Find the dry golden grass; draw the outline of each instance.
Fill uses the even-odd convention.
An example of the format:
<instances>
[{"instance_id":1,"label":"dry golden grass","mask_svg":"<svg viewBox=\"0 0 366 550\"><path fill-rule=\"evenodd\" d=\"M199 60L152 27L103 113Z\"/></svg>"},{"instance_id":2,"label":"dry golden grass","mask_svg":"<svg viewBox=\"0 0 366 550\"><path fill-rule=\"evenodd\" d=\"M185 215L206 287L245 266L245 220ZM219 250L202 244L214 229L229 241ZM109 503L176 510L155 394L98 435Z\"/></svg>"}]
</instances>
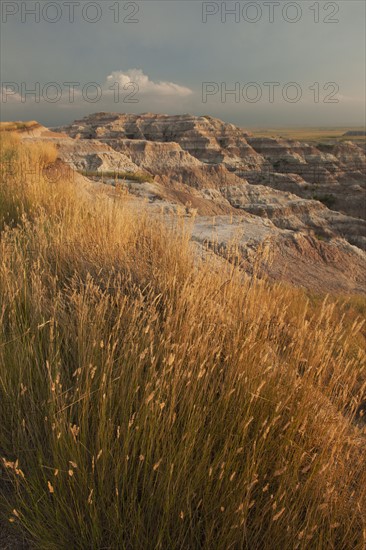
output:
<instances>
[{"instance_id":1,"label":"dry golden grass","mask_svg":"<svg viewBox=\"0 0 366 550\"><path fill-rule=\"evenodd\" d=\"M20 122L0 122L0 132L11 132L11 133L21 130L19 131L29 130L35 127L39 126L39 124L35 121L30 121L22 122L18 121Z\"/></svg>"},{"instance_id":2,"label":"dry golden grass","mask_svg":"<svg viewBox=\"0 0 366 550\"><path fill-rule=\"evenodd\" d=\"M365 361L363 323L358 317L365 305L356 301L308 298L300 291L245 278L230 262L219 272L195 258L182 219L175 226L132 209L127 201L91 200L69 181L51 185L39 177L20 182L18 166L23 162L46 163L56 158L51 150L11 142L3 168L0 195L0 423L2 515L14 530L23 530L36 549L252 549L280 548L363 549L366 541L365 510L366 487L365 432L360 415L365 393Z\"/></svg>"}]
</instances>

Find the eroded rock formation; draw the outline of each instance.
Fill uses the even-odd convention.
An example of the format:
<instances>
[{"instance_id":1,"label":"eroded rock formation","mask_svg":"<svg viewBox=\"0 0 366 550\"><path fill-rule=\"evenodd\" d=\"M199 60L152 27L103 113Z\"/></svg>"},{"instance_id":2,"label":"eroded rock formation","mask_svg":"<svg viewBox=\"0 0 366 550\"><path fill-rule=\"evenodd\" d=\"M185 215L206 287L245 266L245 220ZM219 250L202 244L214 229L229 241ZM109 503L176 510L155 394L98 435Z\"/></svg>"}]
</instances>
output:
<instances>
[{"instance_id":1,"label":"eroded rock formation","mask_svg":"<svg viewBox=\"0 0 366 550\"><path fill-rule=\"evenodd\" d=\"M266 269L271 277L318 290L364 292L366 282L364 277L366 240L365 221L365 151L352 141L317 145L279 138L256 138L238 127L207 116L178 115L98 113L77 121L42 139L53 139L59 149L60 157L76 170L92 170L98 173L114 171L128 174L145 173L152 177L147 181L127 182L129 191L136 200L144 198L153 210L173 211L196 216L192 235L196 242L214 249L216 253L223 255L234 234L240 233L238 244L244 270L250 271L257 251L265 244L271 251L271 260ZM212 216L215 216L217 241L215 245L206 237L212 226ZM39 131L37 136L28 136L28 140L43 137Z\"/></svg>"}]
</instances>

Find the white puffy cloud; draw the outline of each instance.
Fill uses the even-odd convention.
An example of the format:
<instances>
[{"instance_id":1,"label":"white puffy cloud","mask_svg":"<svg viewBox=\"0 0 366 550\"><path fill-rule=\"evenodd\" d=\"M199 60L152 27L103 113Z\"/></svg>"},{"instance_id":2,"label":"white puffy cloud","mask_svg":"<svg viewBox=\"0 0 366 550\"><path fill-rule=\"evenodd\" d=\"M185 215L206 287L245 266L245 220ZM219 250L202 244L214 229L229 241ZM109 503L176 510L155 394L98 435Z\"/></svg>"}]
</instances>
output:
<instances>
[{"instance_id":1,"label":"white puffy cloud","mask_svg":"<svg viewBox=\"0 0 366 550\"><path fill-rule=\"evenodd\" d=\"M21 95L19 92L19 86L14 83L10 84L12 85L3 85L0 90L1 94L1 102L2 104L11 103L20 103L22 98L21 99Z\"/></svg>"},{"instance_id":2,"label":"white puffy cloud","mask_svg":"<svg viewBox=\"0 0 366 550\"><path fill-rule=\"evenodd\" d=\"M132 83L138 86L138 93L155 97L164 96L185 97L190 95L193 93L191 89L177 84L173 82L161 81L155 82L149 78L149 76L144 74L142 70L138 69L130 69L126 71L113 71L107 78L107 84L109 87L117 83L122 87Z\"/></svg>"}]
</instances>

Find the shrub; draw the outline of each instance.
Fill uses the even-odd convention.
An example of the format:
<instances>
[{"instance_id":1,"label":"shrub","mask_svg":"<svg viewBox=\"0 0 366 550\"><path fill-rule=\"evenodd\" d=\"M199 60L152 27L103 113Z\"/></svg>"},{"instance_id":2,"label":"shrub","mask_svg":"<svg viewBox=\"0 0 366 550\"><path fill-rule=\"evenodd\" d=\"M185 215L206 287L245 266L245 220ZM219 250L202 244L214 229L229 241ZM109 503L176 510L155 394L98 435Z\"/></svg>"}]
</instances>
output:
<instances>
[{"instance_id":1,"label":"shrub","mask_svg":"<svg viewBox=\"0 0 366 550\"><path fill-rule=\"evenodd\" d=\"M327 208L331 208L333 207L336 201L336 197L332 194L319 195L315 194L314 196L313 194L313 199L322 202Z\"/></svg>"},{"instance_id":2,"label":"shrub","mask_svg":"<svg viewBox=\"0 0 366 550\"><path fill-rule=\"evenodd\" d=\"M129 180L141 183L146 182L150 182L150 183L154 181L154 176L149 173L145 172L136 172L134 173L130 172L112 171L108 171L82 170L79 172L87 177L103 179L104 178L108 179L108 178L120 180Z\"/></svg>"}]
</instances>

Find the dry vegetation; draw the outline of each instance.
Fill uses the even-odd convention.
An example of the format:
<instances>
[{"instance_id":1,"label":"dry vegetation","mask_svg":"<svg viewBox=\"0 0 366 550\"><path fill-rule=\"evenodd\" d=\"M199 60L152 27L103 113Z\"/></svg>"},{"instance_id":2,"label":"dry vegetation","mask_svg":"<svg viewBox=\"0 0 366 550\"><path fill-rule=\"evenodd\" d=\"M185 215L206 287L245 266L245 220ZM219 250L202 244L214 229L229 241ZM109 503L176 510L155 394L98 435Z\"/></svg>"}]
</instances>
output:
<instances>
[{"instance_id":1,"label":"dry vegetation","mask_svg":"<svg viewBox=\"0 0 366 550\"><path fill-rule=\"evenodd\" d=\"M151 174L143 171L139 172L113 171L107 171L85 170L81 170L80 173L91 179L106 180L110 179L115 181L122 180L126 180L138 182L150 182L150 183L154 181L154 176Z\"/></svg>"},{"instance_id":2,"label":"dry vegetation","mask_svg":"<svg viewBox=\"0 0 366 550\"><path fill-rule=\"evenodd\" d=\"M28 130L28 131L34 128L39 127L39 124L35 121L28 121L24 122L18 121L20 122L0 122L0 132L9 132L13 133L15 132Z\"/></svg>"},{"instance_id":3,"label":"dry vegetation","mask_svg":"<svg viewBox=\"0 0 366 550\"><path fill-rule=\"evenodd\" d=\"M366 139L365 136L349 136L345 135L347 131L351 130L360 131L364 131L365 127L361 126L359 127L341 127L337 128L331 127L327 128L311 127L305 127L301 128L297 127L292 128L288 127L282 128L265 129L253 128L249 130L255 137L274 138L278 138L291 139L306 142L315 142L319 143L324 142L335 142L350 141L364 143Z\"/></svg>"},{"instance_id":4,"label":"dry vegetation","mask_svg":"<svg viewBox=\"0 0 366 550\"><path fill-rule=\"evenodd\" d=\"M2 517L13 530L23 532L36 549L252 549L363 549L366 541L365 510L366 487L365 444L362 409L365 390L364 328L357 315L365 310L362 300L309 299L300 291L245 278L230 262L220 273L194 258L182 219L174 229L142 212L136 213L125 201L91 200L69 181L52 185L28 169L55 161L55 153L48 145L21 145L10 135L2 139L0 202L0 479Z\"/></svg>"}]
</instances>

